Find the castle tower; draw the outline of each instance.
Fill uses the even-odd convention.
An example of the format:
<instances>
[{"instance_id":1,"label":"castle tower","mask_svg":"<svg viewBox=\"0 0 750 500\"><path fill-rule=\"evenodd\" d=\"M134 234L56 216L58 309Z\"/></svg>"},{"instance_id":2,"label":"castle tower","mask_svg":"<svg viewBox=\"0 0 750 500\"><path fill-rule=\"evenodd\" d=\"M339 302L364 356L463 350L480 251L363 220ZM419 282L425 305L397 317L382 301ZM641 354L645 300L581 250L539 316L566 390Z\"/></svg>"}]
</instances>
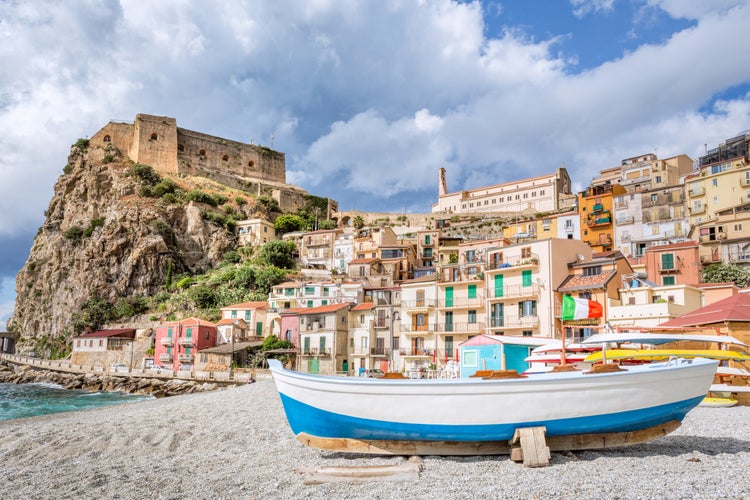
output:
<instances>
[{"instance_id":1,"label":"castle tower","mask_svg":"<svg viewBox=\"0 0 750 500\"><path fill-rule=\"evenodd\" d=\"M143 114L137 114L133 126L133 139L129 148L128 155L133 161L152 166L156 171L177 173L178 169L177 156L177 127L175 118L166 117Z\"/></svg>"},{"instance_id":2,"label":"castle tower","mask_svg":"<svg viewBox=\"0 0 750 500\"><path fill-rule=\"evenodd\" d=\"M446 172L446 168L439 168L439 177L438 196L442 196L447 194Z\"/></svg>"}]
</instances>

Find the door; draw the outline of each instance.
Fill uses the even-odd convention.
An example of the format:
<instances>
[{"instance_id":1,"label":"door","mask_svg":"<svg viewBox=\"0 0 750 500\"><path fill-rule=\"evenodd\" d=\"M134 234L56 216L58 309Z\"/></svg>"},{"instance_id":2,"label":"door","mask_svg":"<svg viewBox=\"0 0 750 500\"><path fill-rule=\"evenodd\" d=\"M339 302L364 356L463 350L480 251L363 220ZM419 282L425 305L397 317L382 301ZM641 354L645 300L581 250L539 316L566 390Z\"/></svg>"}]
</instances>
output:
<instances>
[{"instance_id":1,"label":"door","mask_svg":"<svg viewBox=\"0 0 750 500\"><path fill-rule=\"evenodd\" d=\"M453 313L452 311L449 311L445 312L445 331L448 332L452 332L453 330Z\"/></svg>"},{"instance_id":2,"label":"door","mask_svg":"<svg viewBox=\"0 0 750 500\"><path fill-rule=\"evenodd\" d=\"M453 301L454 295L454 290L452 286L450 286L445 288L445 303L446 307L453 307L454 303Z\"/></svg>"},{"instance_id":3,"label":"door","mask_svg":"<svg viewBox=\"0 0 750 500\"><path fill-rule=\"evenodd\" d=\"M502 274L499 274L494 276L494 297L503 297L503 295L504 287L503 289L504 278Z\"/></svg>"}]
</instances>

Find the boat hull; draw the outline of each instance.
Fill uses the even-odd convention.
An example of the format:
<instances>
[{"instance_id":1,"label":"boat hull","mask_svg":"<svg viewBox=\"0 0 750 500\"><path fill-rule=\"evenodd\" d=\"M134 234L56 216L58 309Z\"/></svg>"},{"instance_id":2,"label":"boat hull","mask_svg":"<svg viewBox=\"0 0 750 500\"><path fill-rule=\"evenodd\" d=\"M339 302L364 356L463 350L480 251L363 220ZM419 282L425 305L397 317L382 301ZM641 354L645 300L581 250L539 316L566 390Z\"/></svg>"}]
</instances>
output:
<instances>
[{"instance_id":1,"label":"boat hull","mask_svg":"<svg viewBox=\"0 0 750 500\"><path fill-rule=\"evenodd\" d=\"M294 433L324 438L340 438L362 440L472 442L502 441L510 439L517 427L545 426L547 436L639 431L672 421L681 421L687 412L699 404L707 392L717 365L714 360L677 360L670 363L660 363L631 368L627 371L585 375L580 372L541 374L522 379L486 380L477 379L439 380L383 380L317 376L284 370L278 362L272 362L270 366L290 425Z\"/></svg>"}]
</instances>

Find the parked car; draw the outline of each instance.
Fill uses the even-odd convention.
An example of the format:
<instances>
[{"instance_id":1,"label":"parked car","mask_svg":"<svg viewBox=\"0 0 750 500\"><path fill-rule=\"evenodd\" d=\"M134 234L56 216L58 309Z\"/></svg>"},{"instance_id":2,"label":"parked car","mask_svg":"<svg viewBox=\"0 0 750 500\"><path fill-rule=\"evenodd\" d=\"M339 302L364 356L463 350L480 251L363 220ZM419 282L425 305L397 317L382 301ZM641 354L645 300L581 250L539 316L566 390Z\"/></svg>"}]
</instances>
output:
<instances>
[{"instance_id":1,"label":"parked car","mask_svg":"<svg viewBox=\"0 0 750 500\"><path fill-rule=\"evenodd\" d=\"M165 369L166 368L162 365L158 364L153 364L147 367L147 369L151 370L160 371Z\"/></svg>"},{"instance_id":2,"label":"parked car","mask_svg":"<svg viewBox=\"0 0 750 500\"><path fill-rule=\"evenodd\" d=\"M128 372L128 367L126 364L122 363L113 363L111 366L111 371L114 372Z\"/></svg>"},{"instance_id":3,"label":"parked car","mask_svg":"<svg viewBox=\"0 0 750 500\"><path fill-rule=\"evenodd\" d=\"M378 369L368 369L370 370L365 370L365 376L371 378L380 378L384 377L385 373L382 370Z\"/></svg>"}]
</instances>

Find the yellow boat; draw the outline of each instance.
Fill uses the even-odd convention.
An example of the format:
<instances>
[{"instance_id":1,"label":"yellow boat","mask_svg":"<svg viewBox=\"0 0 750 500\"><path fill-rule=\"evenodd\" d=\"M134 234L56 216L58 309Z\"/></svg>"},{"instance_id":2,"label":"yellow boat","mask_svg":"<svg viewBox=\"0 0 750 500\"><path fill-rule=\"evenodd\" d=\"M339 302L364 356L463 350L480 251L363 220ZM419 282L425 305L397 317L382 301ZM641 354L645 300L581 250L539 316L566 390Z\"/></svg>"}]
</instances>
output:
<instances>
[{"instance_id":1,"label":"yellow boat","mask_svg":"<svg viewBox=\"0 0 750 500\"><path fill-rule=\"evenodd\" d=\"M706 396L701 402L698 406L705 407L732 407L737 404L737 400L731 398L723 397L716 397Z\"/></svg>"},{"instance_id":2,"label":"yellow boat","mask_svg":"<svg viewBox=\"0 0 750 500\"><path fill-rule=\"evenodd\" d=\"M596 352L592 353L584 359L584 362L590 363L601 362L604 355L609 360L620 360L624 359L643 360L655 360L666 359L670 357L694 358L697 357L721 360L746 361L750 360L750 355L743 352L719 349L706 349L702 350L690 349L607 349L606 352Z\"/></svg>"}]
</instances>

